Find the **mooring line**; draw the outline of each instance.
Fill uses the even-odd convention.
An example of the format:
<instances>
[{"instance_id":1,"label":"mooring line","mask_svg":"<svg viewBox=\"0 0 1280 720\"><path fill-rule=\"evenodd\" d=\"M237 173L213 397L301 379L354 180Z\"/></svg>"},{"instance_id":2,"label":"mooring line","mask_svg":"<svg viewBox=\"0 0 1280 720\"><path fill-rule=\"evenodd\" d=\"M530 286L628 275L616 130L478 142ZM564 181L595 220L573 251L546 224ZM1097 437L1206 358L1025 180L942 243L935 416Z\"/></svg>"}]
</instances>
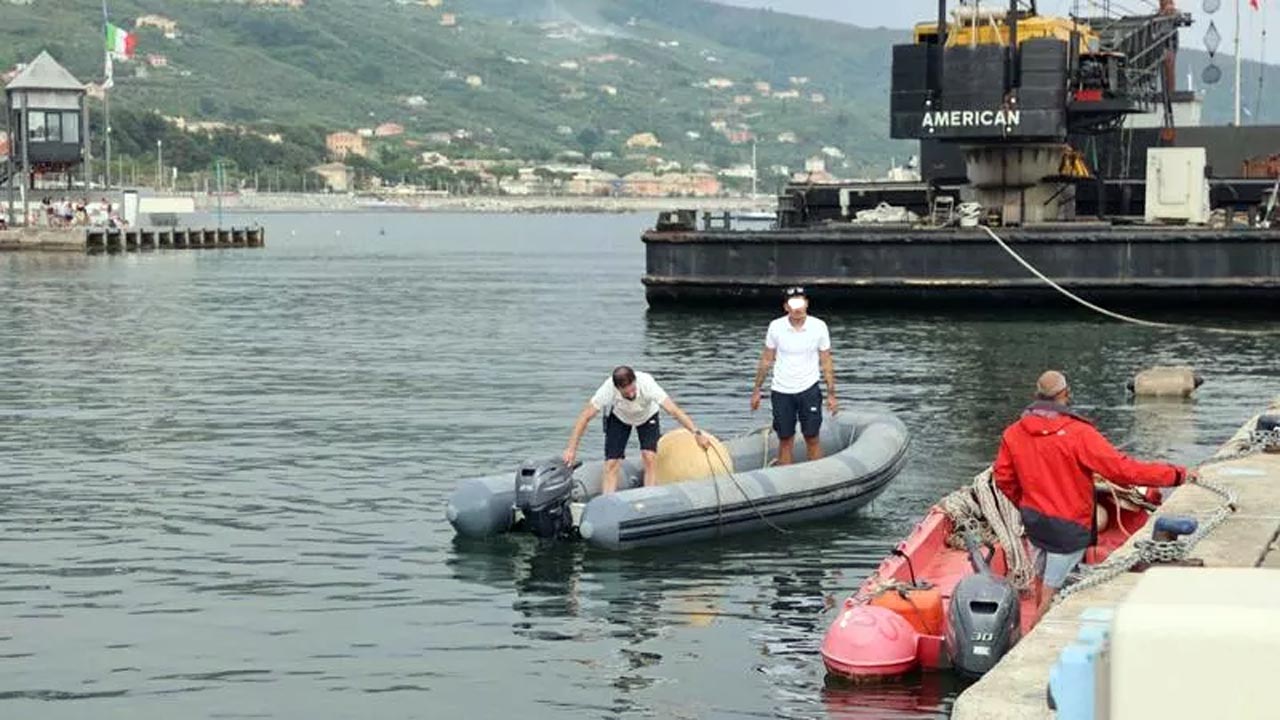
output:
<instances>
[{"instance_id":1,"label":"mooring line","mask_svg":"<svg viewBox=\"0 0 1280 720\"><path fill-rule=\"evenodd\" d=\"M1081 305L1105 316L1125 322L1142 326L1166 329L1193 330L1223 334L1254 336L1270 336L1280 334L1280 330L1253 330L1190 325L1146 320L1126 315L1109 310L1084 299L1063 287L1040 271L1027 261L987 226L980 226L1001 248L1032 274L1068 298Z\"/></svg>"}]
</instances>

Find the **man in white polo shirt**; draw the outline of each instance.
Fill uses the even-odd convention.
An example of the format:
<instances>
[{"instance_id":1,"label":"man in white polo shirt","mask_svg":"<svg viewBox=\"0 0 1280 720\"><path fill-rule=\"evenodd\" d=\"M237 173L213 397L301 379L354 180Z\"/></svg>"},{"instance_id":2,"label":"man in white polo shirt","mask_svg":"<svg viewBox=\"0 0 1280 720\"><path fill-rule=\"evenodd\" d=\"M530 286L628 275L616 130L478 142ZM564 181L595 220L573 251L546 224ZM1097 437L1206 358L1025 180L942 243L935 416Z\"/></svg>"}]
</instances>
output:
<instances>
[{"instance_id":1,"label":"man in white polo shirt","mask_svg":"<svg viewBox=\"0 0 1280 720\"><path fill-rule=\"evenodd\" d=\"M637 429L644 469L644 484L647 488L654 483L658 443L660 432L658 413L660 408L671 414L679 423L693 434L700 447L705 451L710 445L710 441L685 413L656 382L650 374L636 371L626 366L618 366L599 388L580 413L563 456L565 463L572 465L576 458L577 448L589 422L597 413L604 412L605 448L605 462L602 495L616 491L619 470L632 429Z\"/></svg>"},{"instance_id":2,"label":"man in white polo shirt","mask_svg":"<svg viewBox=\"0 0 1280 720\"><path fill-rule=\"evenodd\" d=\"M820 369L827 386L827 405L832 415L837 413L837 405L829 331L825 322L808 314L808 300L803 287L790 287L784 293L784 308L787 314L772 321L767 332L764 350L758 364L750 405L753 412L759 407L763 382L769 368L773 365L771 392L773 427L779 438L778 464L783 465L792 463L795 431L798 422L805 440L809 461L822 457L819 435L822 419L822 392L819 387Z\"/></svg>"}]
</instances>

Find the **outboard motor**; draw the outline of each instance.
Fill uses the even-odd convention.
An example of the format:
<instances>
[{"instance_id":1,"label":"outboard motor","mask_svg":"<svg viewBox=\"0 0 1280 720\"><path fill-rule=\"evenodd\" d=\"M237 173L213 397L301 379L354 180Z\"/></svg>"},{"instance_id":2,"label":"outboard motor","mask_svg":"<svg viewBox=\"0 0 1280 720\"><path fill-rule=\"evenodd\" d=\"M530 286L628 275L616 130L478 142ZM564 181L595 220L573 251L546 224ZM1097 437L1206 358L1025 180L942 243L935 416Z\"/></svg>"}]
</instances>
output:
<instances>
[{"instance_id":1,"label":"outboard motor","mask_svg":"<svg viewBox=\"0 0 1280 720\"><path fill-rule=\"evenodd\" d=\"M573 485L573 471L582 464L577 462L570 468L559 458L550 460L525 462L516 472L515 506L522 514L527 525L533 534L542 538L555 538L569 535L574 529L569 505L571 500Z\"/></svg>"},{"instance_id":2,"label":"outboard motor","mask_svg":"<svg viewBox=\"0 0 1280 720\"><path fill-rule=\"evenodd\" d=\"M989 567L990 555L983 558L977 537L970 532L965 539L971 562L976 574L963 578L954 588L948 612L946 647L953 666L961 673L972 676L980 676L992 668L1016 642L1020 628L1020 610L1018 594L1006 580L994 574Z\"/></svg>"}]
</instances>

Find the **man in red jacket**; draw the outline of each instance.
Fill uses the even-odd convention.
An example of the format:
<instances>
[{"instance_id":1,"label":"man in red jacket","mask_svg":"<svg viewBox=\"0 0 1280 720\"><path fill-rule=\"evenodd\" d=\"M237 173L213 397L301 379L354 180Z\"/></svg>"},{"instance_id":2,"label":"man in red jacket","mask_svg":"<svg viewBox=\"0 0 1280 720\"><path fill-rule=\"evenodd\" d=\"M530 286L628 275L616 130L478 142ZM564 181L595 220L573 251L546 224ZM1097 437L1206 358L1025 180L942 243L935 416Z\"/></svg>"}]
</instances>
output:
<instances>
[{"instance_id":1,"label":"man in red jacket","mask_svg":"<svg viewBox=\"0 0 1280 720\"><path fill-rule=\"evenodd\" d=\"M1088 421L1069 409L1071 392L1065 376L1059 371L1047 371L1037 380L1036 401L1025 410L1020 419L1005 430L993 469L995 484L1019 508L1026 536L1036 550L1038 614L1042 615L1095 538L1094 473L1118 485L1167 487L1179 485L1196 477L1194 473L1178 465L1139 462L1123 455Z\"/></svg>"}]
</instances>

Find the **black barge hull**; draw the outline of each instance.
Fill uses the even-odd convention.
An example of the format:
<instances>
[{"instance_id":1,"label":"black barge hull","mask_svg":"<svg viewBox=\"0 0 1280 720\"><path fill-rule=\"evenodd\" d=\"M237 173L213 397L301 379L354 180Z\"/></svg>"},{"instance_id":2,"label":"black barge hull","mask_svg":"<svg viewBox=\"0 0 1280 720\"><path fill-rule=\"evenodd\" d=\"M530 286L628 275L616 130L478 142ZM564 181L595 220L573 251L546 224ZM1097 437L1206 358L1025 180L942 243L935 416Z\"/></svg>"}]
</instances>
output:
<instances>
[{"instance_id":1,"label":"black barge hull","mask_svg":"<svg viewBox=\"0 0 1280 720\"><path fill-rule=\"evenodd\" d=\"M649 231L642 236L646 246L645 296L652 307L778 303L782 287L804 285L823 305L916 306L945 311L960 305L1066 305L1071 301L1029 272L979 228L922 229L903 226L848 226L752 231ZM1091 301L1120 308L1238 309L1261 310L1280 305L1280 229L1214 229L1074 223L1067 225L995 230L1019 255L1062 286Z\"/></svg>"}]
</instances>

